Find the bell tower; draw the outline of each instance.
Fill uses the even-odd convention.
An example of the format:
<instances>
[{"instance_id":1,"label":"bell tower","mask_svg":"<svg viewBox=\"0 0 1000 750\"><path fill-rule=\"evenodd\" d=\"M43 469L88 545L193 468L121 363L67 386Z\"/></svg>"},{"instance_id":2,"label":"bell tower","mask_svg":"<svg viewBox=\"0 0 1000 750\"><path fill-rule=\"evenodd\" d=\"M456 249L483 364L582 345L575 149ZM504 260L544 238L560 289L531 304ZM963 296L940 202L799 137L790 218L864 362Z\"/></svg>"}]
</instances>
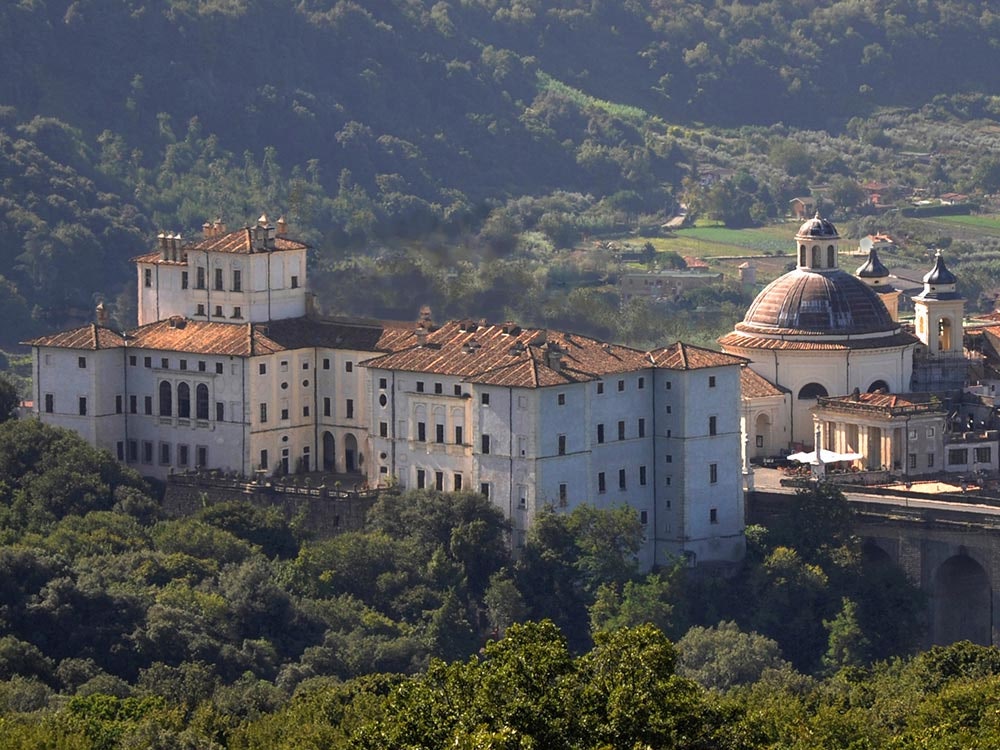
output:
<instances>
[{"instance_id":1,"label":"bell tower","mask_svg":"<svg viewBox=\"0 0 1000 750\"><path fill-rule=\"evenodd\" d=\"M947 269L941 250L936 250L933 269L923 277L924 289L913 298L915 310L914 326L916 335L923 345L916 350L914 360L913 391L931 391L960 389L965 383L967 369L964 355L963 324L965 299L957 292L957 277Z\"/></svg>"}]
</instances>

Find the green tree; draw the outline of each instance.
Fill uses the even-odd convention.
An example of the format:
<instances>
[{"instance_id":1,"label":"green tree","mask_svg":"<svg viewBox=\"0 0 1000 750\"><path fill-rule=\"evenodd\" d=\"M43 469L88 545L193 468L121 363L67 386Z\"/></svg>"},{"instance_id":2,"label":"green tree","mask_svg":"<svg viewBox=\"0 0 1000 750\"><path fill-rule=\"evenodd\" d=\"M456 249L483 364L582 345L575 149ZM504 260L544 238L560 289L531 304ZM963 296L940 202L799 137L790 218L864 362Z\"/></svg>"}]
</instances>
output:
<instances>
[{"instance_id":1,"label":"green tree","mask_svg":"<svg viewBox=\"0 0 1000 750\"><path fill-rule=\"evenodd\" d=\"M677 642L678 660L678 673L709 689L724 691L736 686L747 685L757 682L766 669L785 669L790 666L782 657L780 648L774 640L758 634L742 632L735 622L728 621L711 628L694 626Z\"/></svg>"},{"instance_id":2,"label":"green tree","mask_svg":"<svg viewBox=\"0 0 1000 750\"><path fill-rule=\"evenodd\" d=\"M0 375L0 423L7 421L16 417L16 410L20 404L20 398L16 386L4 375Z\"/></svg>"}]
</instances>

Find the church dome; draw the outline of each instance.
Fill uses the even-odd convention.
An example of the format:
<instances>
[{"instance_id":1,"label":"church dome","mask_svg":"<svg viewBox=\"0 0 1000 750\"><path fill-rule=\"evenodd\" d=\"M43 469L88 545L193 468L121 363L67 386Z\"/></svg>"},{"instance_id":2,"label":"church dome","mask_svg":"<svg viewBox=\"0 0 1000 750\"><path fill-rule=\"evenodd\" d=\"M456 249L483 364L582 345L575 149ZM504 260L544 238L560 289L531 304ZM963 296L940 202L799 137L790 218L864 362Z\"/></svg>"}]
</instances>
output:
<instances>
[{"instance_id":1,"label":"church dome","mask_svg":"<svg viewBox=\"0 0 1000 750\"><path fill-rule=\"evenodd\" d=\"M848 273L839 269L816 272L798 267L776 279L759 294L751 305L742 323L737 324L736 329L745 333L823 335L840 337L881 332L894 333L898 327L877 294L862 281Z\"/></svg>"},{"instance_id":2,"label":"church dome","mask_svg":"<svg viewBox=\"0 0 1000 750\"><path fill-rule=\"evenodd\" d=\"M799 238L828 239L832 239L839 238L839 234L834 224L827 219L821 217L817 211L815 217L808 220L801 225L796 235Z\"/></svg>"}]
</instances>

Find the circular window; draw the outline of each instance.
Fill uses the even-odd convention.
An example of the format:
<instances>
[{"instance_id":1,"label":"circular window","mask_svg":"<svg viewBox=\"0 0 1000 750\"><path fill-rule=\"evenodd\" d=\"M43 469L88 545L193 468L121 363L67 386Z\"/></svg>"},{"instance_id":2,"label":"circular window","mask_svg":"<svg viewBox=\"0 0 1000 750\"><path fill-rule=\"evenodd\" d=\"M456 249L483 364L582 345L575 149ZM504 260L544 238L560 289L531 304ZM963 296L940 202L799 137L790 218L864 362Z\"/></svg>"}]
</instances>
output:
<instances>
[{"instance_id":1,"label":"circular window","mask_svg":"<svg viewBox=\"0 0 1000 750\"><path fill-rule=\"evenodd\" d=\"M380 406L385 407L387 404L387 398L385 394L381 394L379 398L379 402Z\"/></svg>"},{"instance_id":2,"label":"circular window","mask_svg":"<svg viewBox=\"0 0 1000 750\"><path fill-rule=\"evenodd\" d=\"M381 460L385 460L387 458L387 454L385 452L381 452L380 454L380 458Z\"/></svg>"},{"instance_id":3,"label":"circular window","mask_svg":"<svg viewBox=\"0 0 1000 750\"><path fill-rule=\"evenodd\" d=\"M284 390L288 388L288 383L286 382L282 382L280 385L281 389Z\"/></svg>"},{"instance_id":4,"label":"circular window","mask_svg":"<svg viewBox=\"0 0 1000 750\"><path fill-rule=\"evenodd\" d=\"M303 388L304 387L308 387L310 383L311 382L307 379L306 379L302 381Z\"/></svg>"},{"instance_id":5,"label":"circular window","mask_svg":"<svg viewBox=\"0 0 1000 750\"><path fill-rule=\"evenodd\" d=\"M284 442L288 442L289 439L287 435L286 436L282 436L281 441Z\"/></svg>"}]
</instances>

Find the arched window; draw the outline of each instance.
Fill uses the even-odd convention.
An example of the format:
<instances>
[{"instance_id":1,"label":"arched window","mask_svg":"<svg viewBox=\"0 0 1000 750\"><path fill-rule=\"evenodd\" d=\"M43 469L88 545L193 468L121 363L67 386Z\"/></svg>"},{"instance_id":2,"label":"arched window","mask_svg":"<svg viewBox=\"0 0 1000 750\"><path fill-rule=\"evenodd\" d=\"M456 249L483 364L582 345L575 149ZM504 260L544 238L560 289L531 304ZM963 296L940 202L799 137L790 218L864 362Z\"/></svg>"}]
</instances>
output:
<instances>
[{"instance_id":1,"label":"arched window","mask_svg":"<svg viewBox=\"0 0 1000 750\"><path fill-rule=\"evenodd\" d=\"M824 397L828 395L828 393L824 386L817 383L809 383L800 390L797 398L800 400L805 400L814 399L820 397Z\"/></svg>"},{"instance_id":2,"label":"arched window","mask_svg":"<svg viewBox=\"0 0 1000 750\"><path fill-rule=\"evenodd\" d=\"M803 244L799 246L798 265L803 267L807 265L806 256L807 247Z\"/></svg>"},{"instance_id":3,"label":"arched window","mask_svg":"<svg viewBox=\"0 0 1000 750\"><path fill-rule=\"evenodd\" d=\"M867 390L868 393L875 393L880 391L884 393L890 393L890 388L887 383L883 380L876 380L870 384Z\"/></svg>"},{"instance_id":4,"label":"arched window","mask_svg":"<svg viewBox=\"0 0 1000 750\"><path fill-rule=\"evenodd\" d=\"M172 389L170 383L166 381L162 381L159 386L159 412L160 416L172 416Z\"/></svg>"},{"instance_id":5,"label":"arched window","mask_svg":"<svg viewBox=\"0 0 1000 750\"><path fill-rule=\"evenodd\" d=\"M196 417L200 420L209 420L209 391L206 384L199 384L196 389Z\"/></svg>"},{"instance_id":6,"label":"arched window","mask_svg":"<svg viewBox=\"0 0 1000 750\"><path fill-rule=\"evenodd\" d=\"M821 268L821 249L818 245L812 247L812 259L811 268Z\"/></svg>"},{"instance_id":7,"label":"arched window","mask_svg":"<svg viewBox=\"0 0 1000 750\"><path fill-rule=\"evenodd\" d=\"M179 418L190 418L190 388L187 383L183 382L177 386L177 414Z\"/></svg>"},{"instance_id":8,"label":"arched window","mask_svg":"<svg viewBox=\"0 0 1000 750\"><path fill-rule=\"evenodd\" d=\"M834 245L829 245L827 249L827 268L834 268L836 264L836 253Z\"/></svg>"},{"instance_id":9,"label":"arched window","mask_svg":"<svg viewBox=\"0 0 1000 750\"><path fill-rule=\"evenodd\" d=\"M952 327L950 319L946 318L940 318L938 325L938 350L943 351L950 351L952 347L951 343Z\"/></svg>"}]
</instances>

